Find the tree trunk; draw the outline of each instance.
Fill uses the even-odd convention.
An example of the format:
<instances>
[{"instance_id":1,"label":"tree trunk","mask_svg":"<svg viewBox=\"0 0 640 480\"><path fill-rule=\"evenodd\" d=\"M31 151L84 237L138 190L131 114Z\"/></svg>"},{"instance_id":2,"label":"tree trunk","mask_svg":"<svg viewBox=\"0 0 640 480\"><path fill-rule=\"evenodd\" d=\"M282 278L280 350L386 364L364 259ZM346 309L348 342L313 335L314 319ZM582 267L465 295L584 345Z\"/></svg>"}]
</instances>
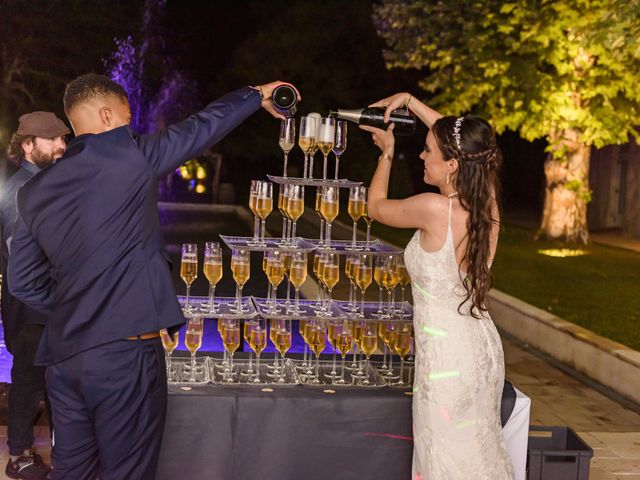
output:
<instances>
[{"instance_id":1,"label":"tree trunk","mask_svg":"<svg viewBox=\"0 0 640 480\"><path fill-rule=\"evenodd\" d=\"M589 239L587 220L587 205L590 199L590 192L588 184L590 152L590 147L579 142L577 133L570 131L561 132L561 139L556 144L566 152L561 159L549 154L544 166L546 181L545 201L541 225L538 234L549 238L571 243L587 244Z\"/></svg>"}]
</instances>

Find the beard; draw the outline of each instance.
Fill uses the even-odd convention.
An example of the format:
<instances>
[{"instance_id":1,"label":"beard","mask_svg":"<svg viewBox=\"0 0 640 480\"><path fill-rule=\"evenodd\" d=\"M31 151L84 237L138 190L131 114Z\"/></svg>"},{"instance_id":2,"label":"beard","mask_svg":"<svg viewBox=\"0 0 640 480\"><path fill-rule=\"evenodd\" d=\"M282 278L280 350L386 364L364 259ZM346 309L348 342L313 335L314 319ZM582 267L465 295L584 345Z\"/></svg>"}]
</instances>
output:
<instances>
[{"instance_id":1,"label":"beard","mask_svg":"<svg viewBox=\"0 0 640 480\"><path fill-rule=\"evenodd\" d=\"M44 152L36 145L32 153L32 159L33 163L41 169L47 167L53 163L64 154L65 150L62 148L57 149L51 152Z\"/></svg>"}]
</instances>

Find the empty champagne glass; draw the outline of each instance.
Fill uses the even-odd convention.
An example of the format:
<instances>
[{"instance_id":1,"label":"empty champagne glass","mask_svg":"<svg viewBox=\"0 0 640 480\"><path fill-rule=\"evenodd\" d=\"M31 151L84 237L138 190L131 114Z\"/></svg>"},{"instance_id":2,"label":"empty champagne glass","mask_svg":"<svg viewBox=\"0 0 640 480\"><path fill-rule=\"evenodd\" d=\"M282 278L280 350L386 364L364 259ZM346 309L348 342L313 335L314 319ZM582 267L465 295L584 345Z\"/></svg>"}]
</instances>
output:
<instances>
[{"instance_id":1,"label":"empty champagne glass","mask_svg":"<svg viewBox=\"0 0 640 480\"><path fill-rule=\"evenodd\" d=\"M336 344L341 356L341 372L340 379L334 380L334 384L343 385L346 383L344 376L345 376L345 365L346 357L353 344L353 338L348 320L343 320L340 324L336 337Z\"/></svg>"},{"instance_id":2,"label":"empty champagne glass","mask_svg":"<svg viewBox=\"0 0 640 480\"><path fill-rule=\"evenodd\" d=\"M256 210L261 220L261 231L260 244L265 246L266 219L273 209L273 184L269 182L259 181L257 187L257 191Z\"/></svg>"},{"instance_id":3,"label":"empty champagne glass","mask_svg":"<svg viewBox=\"0 0 640 480\"><path fill-rule=\"evenodd\" d=\"M260 243L259 238L259 230L260 222L257 210L257 200L258 184L260 181L256 180L252 180L250 188L249 205L250 209L254 216L254 231L253 240L249 244L253 245L257 245Z\"/></svg>"},{"instance_id":4,"label":"empty champagne glass","mask_svg":"<svg viewBox=\"0 0 640 480\"><path fill-rule=\"evenodd\" d=\"M293 148L295 144L295 122L294 118L290 117L281 121L280 127L279 144L284 153L284 159L283 176L287 177L288 154Z\"/></svg>"},{"instance_id":5,"label":"empty champagne glass","mask_svg":"<svg viewBox=\"0 0 640 480\"><path fill-rule=\"evenodd\" d=\"M338 180L339 176L339 164L340 158L346 149L347 145L347 121L343 120L338 120L336 123L334 144L333 151L336 160L335 169L335 180Z\"/></svg>"},{"instance_id":6,"label":"empty champagne glass","mask_svg":"<svg viewBox=\"0 0 640 480\"><path fill-rule=\"evenodd\" d=\"M203 319L200 317L193 317L188 320L186 329L185 340L185 345L191 355L190 369L191 373L189 380L191 383L196 381L195 375L196 371L196 354L202 345L203 329Z\"/></svg>"},{"instance_id":7,"label":"empty champagne glass","mask_svg":"<svg viewBox=\"0 0 640 480\"><path fill-rule=\"evenodd\" d=\"M225 382L230 383L234 383L234 373L233 360L234 354L240 344L240 328L238 319L224 319L221 334L224 347L228 355L229 363L229 374L224 379Z\"/></svg>"},{"instance_id":8,"label":"empty champagne glass","mask_svg":"<svg viewBox=\"0 0 640 480\"><path fill-rule=\"evenodd\" d=\"M309 151L310 158L309 165L309 172L308 178L312 179L314 171L314 159L315 155L318 150L319 146L318 147L320 124L322 118L320 114L314 112L309 114L308 113L308 117L313 118L315 122L315 133L314 135L315 141L312 145Z\"/></svg>"},{"instance_id":9,"label":"empty champagne glass","mask_svg":"<svg viewBox=\"0 0 640 480\"><path fill-rule=\"evenodd\" d=\"M315 210L320 219L320 224L319 245L322 246L325 244L324 238L325 234L325 222L323 216L321 212L321 207L322 191L321 187L316 188L315 206Z\"/></svg>"},{"instance_id":10,"label":"empty champagne glass","mask_svg":"<svg viewBox=\"0 0 640 480\"><path fill-rule=\"evenodd\" d=\"M367 363L369 363L371 355L376 351L378 338L377 326L376 322L364 322L362 334L359 342L361 350L366 357ZM370 385L371 383L367 374L363 372L364 375L361 381L361 385Z\"/></svg>"},{"instance_id":11,"label":"empty champagne glass","mask_svg":"<svg viewBox=\"0 0 640 480\"><path fill-rule=\"evenodd\" d=\"M369 254L360 255L360 260L359 264L356 268L355 280L362 293L361 311L360 316L364 318L365 300L365 292L372 282L372 273L373 275L372 261L373 257Z\"/></svg>"},{"instance_id":12,"label":"empty champagne glass","mask_svg":"<svg viewBox=\"0 0 640 480\"><path fill-rule=\"evenodd\" d=\"M332 291L339 280L339 255L335 253L327 253L322 275L323 279L323 282L327 288L328 294L326 310L325 314L328 316L332 316L332 309L331 305L332 299Z\"/></svg>"},{"instance_id":13,"label":"empty champagne glass","mask_svg":"<svg viewBox=\"0 0 640 480\"><path fill-rule=\"evenodd\" d=\"M172 354L179 342L179 332L177 329L171 336L166 329L160 330L160 334L163 346L165 350L165 354L167 373L167 382L173 382L172 359Z\"/></svg>"},{"instance_id":14,"label":"empty champagne glass","mask_svg":"<svg viewBox=\"0 0 640 480\"><path fill-rule=\"evenodd\" d=\"M287 244L288 240L289 232L288 234L290 221L287 213L285 192L287 187L288 186L284 184L280 184L278 190L279 188L278 201L278 208L283 218L282 229L282 240L277 244L282 245Z\"/></svg>"},{"instance_id":15,"label":"empty champagne glass","mask_svg":"<svg viewBox=\"0 0 640 480\"><path fill-rule=\"evenodd\" d=\"M208 313L213 314L218 313L215 304L215 289L223 274L222 263L222 252L218 242L206 242L205 246L204 267L203 267L205 276L209 283L209 296L207 308Z\"/></svg>"},{"instance_id":16,"label":"empty champagne glass","mask_svg":"<svg viewBox=\"0 0 640 480\"><path fill-rule=\"evenodd\" d=\"M253 383L263 383L260 377L260 361L261 355L267 343L267 328L265 318L257 317L251 327L249 334L249 345L256 355L256 375L254 378Z\"/></svg>"},{"instance_id":17,"label":"empty champagne glass","mask_svg":"<svg viewBox=\"0 0 640 480\"><path fill-rule=\"evenodd\" d=\"M371 226L374 220L369 216L368 211L368 190L369 189L365 188L365 200L362 217L367 225L366 242L366 250L370 250L371 232Z\"/></svg>"},{"instance_id":18,"label":"empty champagne glass","mask_svg":"<svg viewBox=\"0 0 640 480\"><path fill-rule=\"evenodd\" d=\"M232 253L231 264L231 268L234 280L236 283L236 307L233 309L234 313L247 313L242 304L242 291L243 287L250 277L250 252L245 250L233 250Z\"/></svg>"},{"instance_id":19,"label":"empty champagne glass","mask_svg":"<svg viewBox=\"0 0 640 480\"><path fill-rule=\"evenodd\" d=\"M328 159L328 155L332 150L334 146L335 136L335 119L331 117L323 117L320 121L320 126L316 140L318 147L322 153L324 158L323 165L323 179L327 178Z\"/></svg>"},{"instance_id":20,"label":"empty champagne glass","mask_svg":"<svg viewBox=\"0 0 640 480\"><path fill-rule=\"evenodd\" d=\"M287 199L286 206L288 215L292 222L291 239L292 244L294 244L296 235L297 222L304 212L304 186L290 184L287 189L286 194Z\"/></svg>"},{"instance_id":21,"label":"empty champagne glass","mask_svg":"<svg viewBox=\"0 0 640 480\"><path fill-rule=\"evenodd\" d=\"M308 252L295 252L291 254L291 264L289 272L289 278L295 289L295 302L293 307L289 311L294 314L300 314L305 311L299 307L299 290L302 284L306 281L307 276Z\"/></svg>"},{"instance_id":22,"label":"empty champagne glass","mask_svg":"<svg viewBox=\"0 0 640 480\"><path fill-rule=\"evenodd\" d=\"M320 211L324 219L327 223L327 227L325 241L327 247L331 247L331 233L332 223L338 215L339 207L339 187L326 186L321 188L321 194Z\"/></svg>"},{"instance_id":23,"label":"empty champagne glass","mask_svg":"<svg viewBox=\"0 0 640 480\"><path fill-rule=\"evenodd\" d=\"M197 277L198 268L197 251L197 245L192 243L186 243L182 245L182 255L181 260L180 275L186 286L186 300L184 309L185 313L189 313L193 310L190 304L190 286Z\"/></svg>"},{"instance_id":24,"label":"empty champagne glass","mask_svg":"<svg viewBox=\"0 0 640 480\"><path fill-rule=\"evenodd\" d=\"M303 152L304 154L303 178L307 178L309 176L308 167L310 153L315 144L316 128L316 121L314 117L306 116L302 116L300 120L300 131L298 140L298 144Z\"/></svg>"},{"instance_id":25,"label":"empty champagne glass","mask_svg":"<svg viewBox=\"0 0 640 480\"><path fill-rule=\"evenodd\" d=\"M397 330L395 334L394 343L394 348L396 352L400 357L401 361L401 366L399 376L399 380L394 384L400 386L405 386L408 384L404 380L404 364L405 358L411 350L412 342L413 327L411 323L407 322L399 322L397 326Z\"/></svg>"},{"instance_id":26,"label":"empty champagne glass","mask_svg":"<svg viewBox=\"0 0 640 480\"><path fill-rule=\"evenodd\" d=\"M356 250L357 246L356 242L357 238L357 221L363 216L364 210L366 187L359 186L357 187L351 187L349 195L348 212L353 221L352 240L351 248Z\"/></svg>"}]
</instances>

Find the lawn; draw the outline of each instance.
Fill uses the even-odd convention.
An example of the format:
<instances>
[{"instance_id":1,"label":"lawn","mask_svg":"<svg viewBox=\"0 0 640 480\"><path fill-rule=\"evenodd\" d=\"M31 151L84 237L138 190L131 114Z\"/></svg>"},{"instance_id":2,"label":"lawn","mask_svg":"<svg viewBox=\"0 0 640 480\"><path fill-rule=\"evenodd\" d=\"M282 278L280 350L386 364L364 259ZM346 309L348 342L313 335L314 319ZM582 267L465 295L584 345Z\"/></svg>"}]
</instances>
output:
<instances>
[{"instance_id":1,"label":"lawn","mask_svg":"<svg viewBox=\"0 0 640 480\"><path fill-rule=\"evenodd\" d=\"M594 244L585 248L587 255L572 257L552 257L540 254L538 250L562 248L552 241L533 241L533 231L507 225L502 231L493 270L495 288L597 333L640 351L640 253ZM392 229L374 224L374 234L400 246L405 246L414 231Z\"/></svg>"}]
</instances>

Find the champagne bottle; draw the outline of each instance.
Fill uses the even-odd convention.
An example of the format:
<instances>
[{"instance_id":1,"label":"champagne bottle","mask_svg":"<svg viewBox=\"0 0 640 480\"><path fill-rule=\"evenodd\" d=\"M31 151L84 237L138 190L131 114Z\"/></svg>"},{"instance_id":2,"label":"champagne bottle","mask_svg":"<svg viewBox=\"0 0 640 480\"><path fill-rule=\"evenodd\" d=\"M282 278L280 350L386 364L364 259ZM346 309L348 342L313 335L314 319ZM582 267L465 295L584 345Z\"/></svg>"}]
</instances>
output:
<instances>
[{"instance_id":1,"label":"champagne bottle","mask_svg":"<svg viewBox=\"0 0 640 480\"><path fill-rule=\"evenodd\" d=\"M297 103L297 95L295 89L291 86L287 84L282 84L275 88L272 93L272 100L274 108L280 113L287 117L293 117L297 109L296 105Z\"/></svg>"},{"instance_id":2,"label":"champagne bottle","mask_svg":"<svg viewBox=\"0 0 640 480\"><path fill-rule=\"evenodd\" d=\"M400 135L410 135L414 133L416 124L415 117L409 113L408 109L398 109L393 111L390 116L390 122L384 122L384 115L385 109L380 107L368 107L370 108L347 110L339 109L330 111L329 116L339 119L353 122L360 125L366 125L384 129L388 128L389 123L395 123L394 133Z\"/></svg>"}]
</instances>

